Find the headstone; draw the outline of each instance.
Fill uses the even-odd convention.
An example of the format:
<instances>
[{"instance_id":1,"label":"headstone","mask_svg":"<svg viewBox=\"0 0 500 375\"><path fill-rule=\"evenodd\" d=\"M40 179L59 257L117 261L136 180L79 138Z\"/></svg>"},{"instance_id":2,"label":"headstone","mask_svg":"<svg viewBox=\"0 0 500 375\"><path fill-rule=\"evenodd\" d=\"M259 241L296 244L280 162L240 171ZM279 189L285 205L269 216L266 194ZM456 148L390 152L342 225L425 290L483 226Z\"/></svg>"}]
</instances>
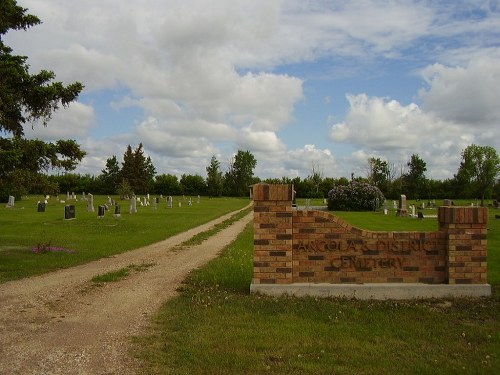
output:
<instances>
[{"instance_id":1,"label":"headstone","mask_svg":"<svg viewBox=\"0 0 500 375\"><path fill-rule=\"evenodd\" d=\"M446 206L451 206L452 204L452 203L450 199L445 199L443 205Z\"/></svg>"},{"instance_id":2,"label":"headstone","mask_svg":"<svg viewBox=\"0 0 500 375\"><path fill-rule=\"evenodd\" d=\"M93 212L95 211L94 207L93 194L88 193L88 204L87 208L88 212Z\"/></svg>"},{"instance_id":3,"label":"headstone","mask_svg":"<svg viewBox=\"0 0 500 375\"><path fill-rule=\"evenodd\" d=\"M110 205L112 204L112 200L110 196L107 196L109 206Z\"/></svg>"},{"instance_id":4,"label":"headstone","mask_svg":"<svg viewBox=\"0 0 500 375\"><path fill-rule=\"evenodd\" d=\"M388 201L384 200L384 204L383 209L384 215L387 215L388 213L387 202Z\"/></svg>"},{"instance_id":5,"label":"headstone","mask_svg":"<svg viewBox=\"0 0 500 375\"><path fill-rule=\"evenodd\" d=\"M68 202L70 198L70 194L69 191L67 191L67 195L66 199Z\"/></svg>"},{"instance_id":6,"label":"headstone","mask_svg":"<svg viewBox=\"0 0 500 375\"><path fill-rule=\"evenodd\" d=\"M115 205L114 216L116 217L120 217L121 215L121 209L119 205Z\"/></svg>"},{"instance_id":7,"label":"headstone","mask_svg":"<svg viewBox=\"0 0 500 375\"><path fill-rule=\"evenodd\" d=\"M76 217L75 206L73 205L66 205L65 208L64 215L64 219L67 220L75 219Z\"/></svg>"},{"instance_id":8,"label":"headstone","mask_svg":"<svg viewBox=\"0 0 500 375\"><path fill-rule=\"evenodd\" d=\"M192 200L190 196L188 203L189 206L192 206Z\"/></svg>"},{"instance_id":9,"label":"headstone","mask_svg":"<svg viewBox=\"0 0 500 375\"><path fill-rule=\"evenodd\" d=\"M131 196L133 197L130 200L130 211L128 212L132 213L130 214L137 213L137 198L135 196Z\"/></svg>"},{"instance_id":10,"label":"headstone","mask_svg":"<svg viewBox=\"0 0 500 375\"><path fill-rule=\"evenodd\" d=\"M82 192L82 200L86 200L85 192Z\"/></svg>"},{"instance_id":11,"label":"headstone","mask_svg":"<svg viewBox=\"0 0 500 375\"><path fill-rule=\"evenodd\" d=\"M158 198L154 198L156 199L153 199L153 210L157 211L155 210L157 210Z\"/></svg>"},{"instance_id":12,"label":"headstone","mask_svg":"<svg viewBox=\"0 0 500 375\"><path fill-rule=\"evenodd\" d=\"M420 211L418 211L418 219L423 219L424 217L423 213Z\"/></svg>"},{"instance_id":13,"label":"headstone","mask_svg":"<svg viewBox=\"0 0 500 375\"><path fill-rule=\"evenodd\" d=\"M399 202L399 206L397 210L397 216L407 216L408 213L406 205L406 195L401 195L400 198Z\"/></svg>"},{"instance_id":14,"label":"headstone","mask_svg":"<svg viewBox=\"0 0 500 375\"><path fill-rule=\"evenodd\" d=\"M7 207L14 207L15 203L15 197L13 196L9 196L8 198L8 202L6 206Z\"/></svg>"},{"instance_id":15,"label":"headstone","mask_svg":"<svg viewBox=\"0 0 500 375\"><path fill-rule=\"evenodd\" d=\"M200 195L198 195L197 198L197 203L200 203Z\"/></svg>"},{"instance_id":16,"label":"headstone","mask_svg":"<svg viewBox=\"0 0 500 375\"><path fill-rule=\"evenodd\" d=\"M395 209L399 208L397 206L397 203L394 199L393 202L393 208Z\"/></svg>"},{"instance_id":17,"label":"headstone","mask_svg":"<svg viewBox=\"0 0 500 375\"><path fill-rule=\"evenodd\" d=\"M178 205L180 208L182 205L182 203L180 201Z\"/></svg>"},{"instance_id":18,"label":"headstone","mask_svg":"<svg viewBox=\"0 0 500 375\"><path fill-rule=\"evenodd\" d=\"M411 208L412 212L411 216L414 217L415 217L415 205L412 205Z\"/></svg>"},{"instance_id":19,"label":"headstone","mask_svg":"<svg viewBox=\"0 0 500 375\"><path fill-rule=\"evenodd\" d=\"M73 200L77 200L76 196L74 192L72 192L72 198Z\"/></svg>"},{"instance_id":20,"label":"headstone","mask_svg":"<svg viewBox=\"0 0 500 375\"><path fill-rule=\"evenodd\" d=\"M104 218L106 209L106 207L102 205L101 205L99 206L98 207L98 218Z\"/></svg>"},{"instance_id":21,"label":"headstone","mask_svg":"<svg viewBox=\"0 0 500 375\"><path fill-rule=\"evenodd\" d=\"M168 208L172 208L173 206L173 198L172 196L168 196L167 201L167 206Z\"/></svg>"},{"instance_id":22,"label":"headstone","mask_svg":"<svg viewBox=\"0 0 500 375\"><path fill-rule=\"evenodd\" d=\"M45 212L46 206L46 204L41 202L38 202L37 211L38 212Z\"/></svg>"}]
</instances>

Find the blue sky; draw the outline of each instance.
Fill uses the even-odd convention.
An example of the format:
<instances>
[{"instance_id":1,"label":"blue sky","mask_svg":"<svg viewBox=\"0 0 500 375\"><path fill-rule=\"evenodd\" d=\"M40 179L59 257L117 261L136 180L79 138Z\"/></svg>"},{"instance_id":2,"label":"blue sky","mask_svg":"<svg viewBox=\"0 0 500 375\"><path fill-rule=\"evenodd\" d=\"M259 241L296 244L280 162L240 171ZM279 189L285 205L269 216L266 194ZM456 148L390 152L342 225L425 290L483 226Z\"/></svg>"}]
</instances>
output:
<instances>
[{"instance_id":1,"label":"blue sky","mask_svg":"<svg viewBox=\"0 0 500 375\"><path fill-rule=\"evenodd\" d=\"M262 178L308 176L314 167L319 167L325 177L367 176L367 158L378 157L389 162L396 175L403 172L411 154L418 154L427 164L426 177L440 179L452 177L459 167L461 151L472 143L500 148L500 1L405 1L203 0L168 1L92 0L73 2L62 0L19 0L19 4L40 18L44 23L28 30L8 33L6 41L16 53L26 55L33 71L45 68L55 71L58 80L68 83L78 80L86 86L77 102L55 114L48 126L25 127L27 137L49 140L64 138L76 139L89 154L75 172L99 175L109 157L115 155L121 160L127 144L136 147L141 141L159 173L204 175L213 154L220 160L223 171L238 149L252 151L258 162L255 174Z\"/></svg>"}]
</instances>

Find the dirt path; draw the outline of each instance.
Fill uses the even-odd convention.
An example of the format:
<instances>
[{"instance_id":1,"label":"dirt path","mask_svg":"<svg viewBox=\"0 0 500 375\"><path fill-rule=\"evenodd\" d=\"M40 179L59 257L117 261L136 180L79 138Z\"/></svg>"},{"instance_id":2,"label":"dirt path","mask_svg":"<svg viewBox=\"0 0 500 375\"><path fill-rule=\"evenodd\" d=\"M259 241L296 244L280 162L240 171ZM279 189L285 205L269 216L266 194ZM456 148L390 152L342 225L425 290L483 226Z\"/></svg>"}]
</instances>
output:
<instances>
[{"instance_id":1,"label":"dirt path","mask_svg":"<svg viewBox=\"0 0 500 375\"><path fill-rule=\"evenodd\" d=\"M0 284L0 374L133 374L140 368L140 364L128 355L130 337L147 329L152 314L167 300L176 294L176 289L189 271L202 265L214 257L241 232L252 217L251 213L198 246L177 250L172 248L195 235L228 218L231 214L163 241L129 252L76 267L32 278ZM141 263L155 263L146 270L135 273L123 280L96 288L90 280L96 275Z\"/></svg>"}]
</instances>

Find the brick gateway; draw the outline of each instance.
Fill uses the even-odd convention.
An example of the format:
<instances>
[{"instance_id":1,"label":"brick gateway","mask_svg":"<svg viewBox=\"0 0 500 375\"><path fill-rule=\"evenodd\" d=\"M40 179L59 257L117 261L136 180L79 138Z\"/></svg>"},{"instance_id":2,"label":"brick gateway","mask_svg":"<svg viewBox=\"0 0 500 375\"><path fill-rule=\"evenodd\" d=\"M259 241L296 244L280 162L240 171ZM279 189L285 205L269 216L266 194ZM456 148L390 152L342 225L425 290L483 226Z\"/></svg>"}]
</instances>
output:
<instances>
[{"instance_id":1,"label":"brick gateway","mask_svg":"<svg viewBox=\"0 0 500 375\"><path fill-rule=\"evenodd\" d=\"M438 232L376 232L355 228L343 220L325 211L299 210L292 207L293 185L256 184L251 188L254 202L254 272L250 291L273 295L283 294L351 297L363 299L394 299L466 296L478 297L491 295L491 286L487 284L487 228L488 210L484 207L469 207L443 206L438 208Z\"/></svg>"}]
</instances>

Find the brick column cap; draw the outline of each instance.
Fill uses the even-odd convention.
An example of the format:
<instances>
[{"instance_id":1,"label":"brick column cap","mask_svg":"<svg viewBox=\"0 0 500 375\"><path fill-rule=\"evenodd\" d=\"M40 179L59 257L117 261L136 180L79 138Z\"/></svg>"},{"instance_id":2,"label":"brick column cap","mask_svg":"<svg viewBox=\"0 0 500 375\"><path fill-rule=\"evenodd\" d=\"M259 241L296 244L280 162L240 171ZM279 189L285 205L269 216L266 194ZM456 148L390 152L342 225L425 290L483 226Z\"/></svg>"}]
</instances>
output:
<instances>
[{"instance_id":1,"label":"brick column cap","mask_svg":"<svg viewBox=\"0 0 500 375\"><path fill-rule=\"evenodd\" d=\"M281 184L279 185L275 184L271 184L259 183L251 186L252 192L253 201L293 201L293 185L287 184Z\"/></svg>"},{"instance_id":2,"label":"brick column cap","mask_svg":"<svg viewBox=\"0 0 500 375\"><path fill-rule=\"evenodd\" d=\"M488 220L488 207L468 206L440 206L438 209L438 220L440 224L487 224Z\"/></svg>"}]
</instances>

